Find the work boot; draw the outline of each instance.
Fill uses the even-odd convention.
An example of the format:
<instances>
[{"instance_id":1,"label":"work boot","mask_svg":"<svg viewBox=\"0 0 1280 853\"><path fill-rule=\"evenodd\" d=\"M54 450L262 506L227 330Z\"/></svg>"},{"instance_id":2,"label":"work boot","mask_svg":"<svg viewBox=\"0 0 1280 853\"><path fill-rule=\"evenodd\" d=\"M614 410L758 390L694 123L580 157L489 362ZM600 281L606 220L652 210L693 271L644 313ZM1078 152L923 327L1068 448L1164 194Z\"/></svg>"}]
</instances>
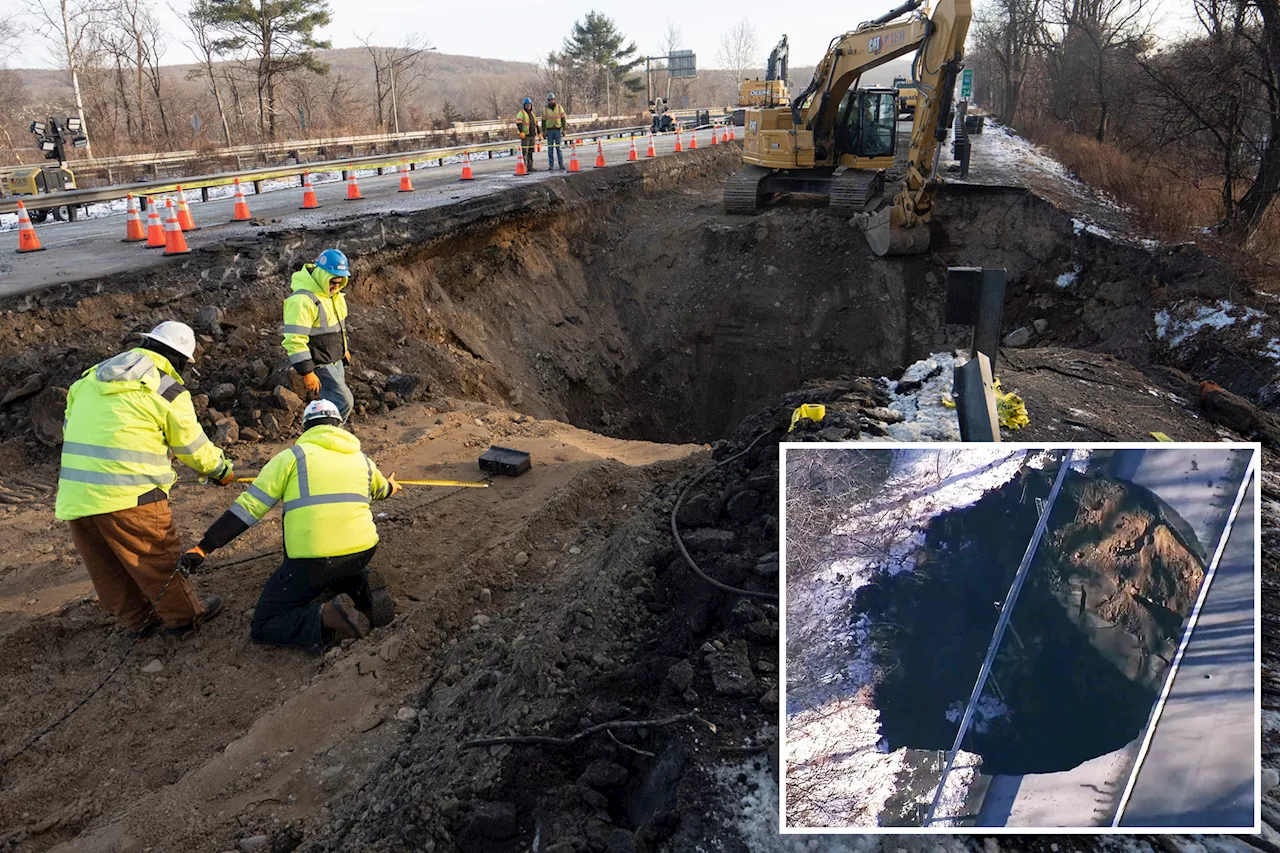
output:
<instances>
[{"instance_id":1,"label":"work boot","mask_svg":"<svg viewBox=\"0 0 1280 853\"><path fill-rule=\"evenodd\" d=\"M166 629L167 635L175 637L185 637L220 614L223 609L223 599L217 595L208 595L202 601L205 611L204 615L190 623Z\"/></svg>"},{"instance_id":2,"label":"work boot","mask_svg":"<svg viewBox=\"0 0 1280 853\"><path fill-rule=\"evenodd\" d=\"M335 597L321 607L322 625L328 630L343 637L358 639L365 637L371 630L370 619L357 609L351 597L345 593Z\"/></svg>"},{"instance_id":3,"label":"work boot","mask_svg":"<svg viewBox=\"0 0 1280 853\"><path fill-rule=\"evenodd\" d=\"M393 620L395 615L395 606L383 577L378 571L370 571L368 575L368 588L371 605L369 609L365 612L373 628L383 627L390 624Z\"/></svg>"}]
</instances>

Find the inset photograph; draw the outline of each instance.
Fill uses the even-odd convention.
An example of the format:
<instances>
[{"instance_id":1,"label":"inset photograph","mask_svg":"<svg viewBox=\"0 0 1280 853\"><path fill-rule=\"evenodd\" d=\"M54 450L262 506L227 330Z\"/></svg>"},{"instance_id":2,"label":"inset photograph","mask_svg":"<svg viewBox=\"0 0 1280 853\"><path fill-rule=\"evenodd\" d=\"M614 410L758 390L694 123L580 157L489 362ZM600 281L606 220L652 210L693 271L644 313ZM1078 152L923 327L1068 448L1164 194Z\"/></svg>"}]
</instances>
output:
<instances>
[{"instance_id":1,"label":"inset photograph","mask_svg":"<svg viewBox=\"0 0 1280 853\"><path fill-rule=\"evenodd\" d=\"M783 444L783 584L782 831L1030 831L1035 830L1257 832L1260 741L1258 459L1256 444L1170 444L1100 446Z\"/></svg>"}]
</instances>

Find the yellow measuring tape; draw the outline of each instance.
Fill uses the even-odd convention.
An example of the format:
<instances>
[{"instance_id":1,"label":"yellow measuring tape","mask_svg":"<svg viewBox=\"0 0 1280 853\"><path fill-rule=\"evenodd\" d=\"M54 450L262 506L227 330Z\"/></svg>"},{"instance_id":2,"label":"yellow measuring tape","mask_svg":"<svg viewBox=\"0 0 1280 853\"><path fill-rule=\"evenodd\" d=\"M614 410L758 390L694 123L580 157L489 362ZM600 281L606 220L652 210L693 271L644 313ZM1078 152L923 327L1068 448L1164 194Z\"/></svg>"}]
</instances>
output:
<instances>
[{"instance_id":1,"label":"yellow measuring tape","mask_svg":"<svg viewBox=\"0 0 1280 853\"><path fill-rule=\"evenodd\" d=\"M444 487L489 488L491 484L489 481L467 481L436 479L402 479L396 478L396 482L401 485L418 486ZM206 479L196 481L188 480L177 480L174 485L202 485L208 483ZM232 482L239 483L253 483L254 477L236 477Z\"/></svg>"}]
</instances>

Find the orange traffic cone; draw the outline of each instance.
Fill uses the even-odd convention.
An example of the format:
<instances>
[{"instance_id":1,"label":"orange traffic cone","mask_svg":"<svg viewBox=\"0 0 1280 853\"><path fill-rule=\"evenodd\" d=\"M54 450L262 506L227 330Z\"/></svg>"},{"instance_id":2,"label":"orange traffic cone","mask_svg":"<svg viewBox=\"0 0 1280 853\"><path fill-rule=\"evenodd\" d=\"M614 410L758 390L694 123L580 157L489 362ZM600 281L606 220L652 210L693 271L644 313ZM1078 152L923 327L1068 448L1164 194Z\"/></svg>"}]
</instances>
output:
<instances>
[{"instance_id":1,"label":"orange traffic cone","mask_svg":"<svg viewBox=\"0 0 1280 853\"><path fill-rule=\"evenodd\" d=\"M190 231L199 230L195 223L186 200L182 186L178 184L177 189L178 200L177 209L177 217L178 223L182 231Z\"/></svg>"},{"instance_id":2,"label":"orange traffic cone","mask_svg":"<svg viewBox=\"0 0 1280 853\"><path fill-rule=\"evenodd\" d=\"M528 174L522 150L517 156L517 161L515 171L515 176L523 176Z\"/></svg>"},{"instance_id":3,"label":"orange traffic cone","mask_svg":"<svg viewBox=\"0 0 1280 853\"><path fill-rule=\"evenodd\" d=\"M580 166L576 152L576 141L571 142L571 157L568 172L580 172Z\"/></svg>"},{"instance_id":4,"label":"orange traffic cone","mask_svg":"<svg viewBox=\"0 0 1280 853\"><path fill-rule=\"evenodd\" d=\"M681 131L678 126L676 129L676 139L674 149L674 153L681 153L683 150L681 139Z\"/></svg>"},{"instance_id":5,"label":"orange traffic cone","mask_svg":"<svg viewBox=\"0 0 1280 853\"><path fill-rule=\"evenodd\" d=\"M717 133L717 129L714 124L711 128L711 143L713 146L718 144Z\"/></svg>"},{"instance_id":6,"label":"orange traffic cone","mask_svg":"<svg viewBox=\"0 0 1280 853\"><path fill-rule=\"evenodd\" d=\"M410 179L409 168L407 162L403 160L400 166L401 177L398 192L413 192L413 187Z\"/></svg>"},{"instance_id":7,"label":"orange traffic cone","mask_svg":"<svg viewBox=\"0 0 1280 853\"><path fill-rule=\"evenodd\" d=\"M648 146L646 154L646 158L652 158L656 156L656 154L653 131L650 131L649 135Z\"/></svg>"},{"instance_id":8,"label":"orange traffic cone","mask_svg":"<svg viewBox=\"0 0 1280 853\"><path fill-rule=\"evenodd\" d=\"M348 172L346 200L359 200L363 198L360 192L357 181L355 171L352 170Z\"/></svg>"},{"instance_id":9,"label":"orange traffic cone","mask_svg":"<svg viewBox=\"0 0 1280 853\"><path fill-rule=\"evenodd\" d=\"M630 148L628 155L628 161L634 161L638 160L638 155L635 143L634 133L631 137Z\"/></svg>"},{"instance_id":10,"label":"orange traffic cone","mask_svg":"<svg viewBox=\"0 0 1280 853\"><path fill-rule=\"evenodd\" d=\"M535 143L535 154L542 154L541 137L537 137Z\"/></svg>"},{"instance_id":11,"label":"orange traffic cone","mask_svg":"<svg viewBox=\"0 0 1280 853\"><path fill-rule=\"evenodd\" d=\"M138 242L146 240L146 232L141 221L137 199L131 194L127 195L127 212L126 235L123 242Z\"/></svg>"},{"instance_id":12,"label":"orange traffic cone","mask_svg":"<svg viewBox=\"0 0 1280 853\"><path fill-rule=\"evenodd\" d=\"M19 227L19 245L16 251L22 253L40 251L44 250L33 227L22 201L18 201Z\"/></svg>"},{"instance_id":13,"label":"orange traffic cone","mask_svg":"<svg viewBox=\"0 0 1280 853\"><path fill-rule=\"evenodd\" d=\"M736 141L736 137L735 126L731 123L729 127L729 141Z\"/></svg>"},{"instance_id":14,"label":"orange traffic cone","mask_svg":"<svg viewBox=\"0 0 1280 853\"><path fill-rule=\"evenodd\" d=\"M461 180L474 180L469 153L470 152L464 152L464 156L463 167L461 175Z\"/></svg>"},{"instance_id":15,"label":"orange traffic cone","mask_svg":"<svg viewBox=\"0 0 1280 853\"><path fill-rule=\"evenodd\" d=\"M147 237L146 248L164 248L166 244L164 226L158 211L155 198L148 198L147 227Z\"/></svg>"},{"instance_id":16,"label":"orange traffic cone","mask_svg":"<svg viewBox=\"0 0 1280 853\"><path fill-rule=\"evenodd\" d=\"M696 140L697 127L692 127L690 133L690 140L688 148L691 151L697 149L697 138Z\"/></svg>"},{"instance_id":17,"label":"orange traffic cone","mask_svg":"<svg viewBox=\"0 0 1280 853\"><path fill-rule=\"evenodd\" d=\"M299 209L316 209L320 207L315 192L310 176L309 172L303 172L303 189L304 193L303 202Z\"/></svg>"},{"instance_id":18,"label":"orange traffic cone","mask_svg":"<svg viewBox=\"0 0 1280 853\"><path fill-rule=\"evenodd\" d=\"M170 198L167 202L167 214L164 226L166 242L164 254L168 255L189 253L191 251L187 246L173 201Z\"/></svg>"},{"instance_id":19,"label":"orange traffic cone","mask_svg":"<svg viewBox=\"0 0 1280 853\"><path fill-rule=\"evenodd\" d=\"M234 197L235 201L232 222L238 222L249 221L252 217L242 188L239 179L236 179Z\"/></svg>"},{"instance_id":20,"label":"orange traffic cone","mask_svg":"<svg viewBox=\"0 0 1280 853\"><path fill-rule=\"evenodd\" d=\"M595 163L595 168L602 168L606 166L606 163L603 151L602 140L597 139L598 146L597 155Z\"/></svg>"}]
</instances>

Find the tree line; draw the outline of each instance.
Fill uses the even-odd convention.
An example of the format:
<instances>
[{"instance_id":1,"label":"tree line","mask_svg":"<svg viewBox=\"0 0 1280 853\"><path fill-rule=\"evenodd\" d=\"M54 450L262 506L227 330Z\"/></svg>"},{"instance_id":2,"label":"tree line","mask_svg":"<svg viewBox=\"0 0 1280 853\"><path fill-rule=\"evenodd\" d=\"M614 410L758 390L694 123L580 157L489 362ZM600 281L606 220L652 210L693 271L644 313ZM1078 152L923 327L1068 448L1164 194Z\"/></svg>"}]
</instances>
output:
<instances>
[{"instance_id":1,"label":"tree line","mask_svg":"<svg viewBox=\"0 0 1280 853\"><path fill-rule=\"evenodd\" d=\"M1103 162L1125 175L1100 176L1151 214L1188 229L1209 227L1220 237L1247 248L1278 214L1267 215L1280 183L1280 0L1190 0L1195 26L1173 39L1158 37L1159 9L1153 0L991 0L976 11L966 61L975 71L975 99L1014 126L1060 150L1074 141L1081 150L1081 170ZM1079 147L1078 137L1090 139L1092 148Z\"/></svg>"}]
</instances>

